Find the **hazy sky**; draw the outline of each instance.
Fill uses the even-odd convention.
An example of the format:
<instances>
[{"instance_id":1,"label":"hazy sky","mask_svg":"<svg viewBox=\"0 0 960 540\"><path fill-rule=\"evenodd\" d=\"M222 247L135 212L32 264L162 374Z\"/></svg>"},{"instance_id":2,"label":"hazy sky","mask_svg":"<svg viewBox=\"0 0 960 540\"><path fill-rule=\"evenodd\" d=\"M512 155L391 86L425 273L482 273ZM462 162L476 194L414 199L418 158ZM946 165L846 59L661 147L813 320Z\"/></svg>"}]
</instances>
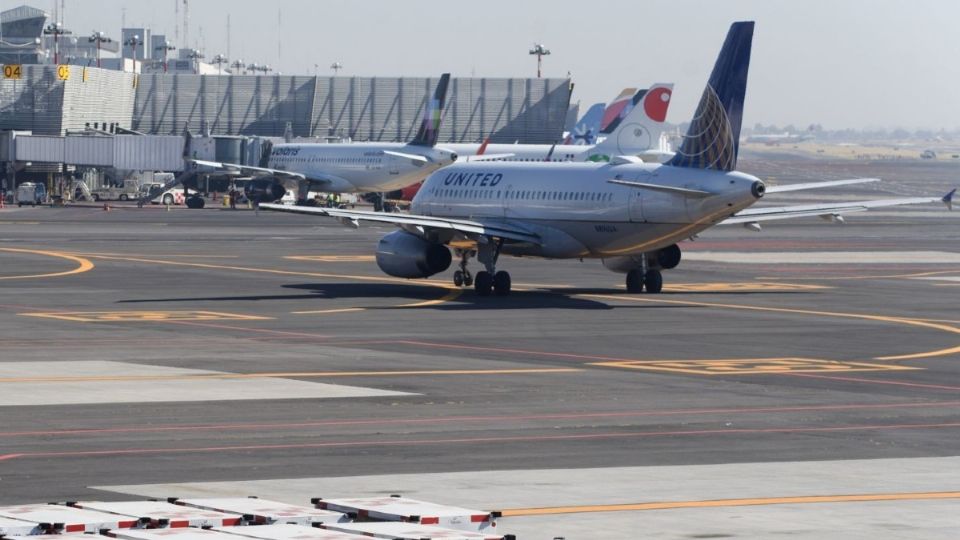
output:
<instances>
[{"instance_id":1,"label":"hazy sky","mask_svg":"<svg viewBox=\"0 0 960 540\"><path fill-rule=\"evenodd\" d=\"M960 128L960 2L953 0L802 0L790 1L768 0L563 0L541 1L501 0L463 1L411 0L189 0L190 40L202 45L208 58L227 51L227 14L231 21L230 57L269 64L286 74L330 73L330 63L341 61L344 75L431 76L447 70L458 76L534 77L537 61L527 52L535 41L543 42L553 53L544 59L544 75L561 77L570 72L576 85L573 97L584 105L613 98L622 87L664 82L676 83L668 121L678 123L690 118L731 21L757 20L744 123L820 124L829 129L851 127ZM183 0L65 0L65 26L79 34L101 29L116 38L124 16L128 26L145 25L174 38L176 3L183 14ZM3 1L4 9L25 3L50 11L61 0Z\"/></svg>"}]
</instances>

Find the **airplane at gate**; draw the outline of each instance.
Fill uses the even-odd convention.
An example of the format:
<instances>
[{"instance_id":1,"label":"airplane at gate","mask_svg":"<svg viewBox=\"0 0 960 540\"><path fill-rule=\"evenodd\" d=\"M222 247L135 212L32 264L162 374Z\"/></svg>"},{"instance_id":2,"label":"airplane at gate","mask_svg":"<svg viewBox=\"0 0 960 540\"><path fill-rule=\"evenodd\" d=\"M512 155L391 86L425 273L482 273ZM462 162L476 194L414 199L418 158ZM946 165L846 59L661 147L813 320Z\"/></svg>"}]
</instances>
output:
<instances>
[{"instance_id":1,"label":"airplane at gate","mask_svg":"<svg viewBox=\"0 0 960 540\"><path fill-rule=\"evenodd\" d=\"M298 194L298 200L305 200L308 190L339 193L356 192L378 192L399 189L421 181L437 169L454 162L457 158L456 151L436 146L450 77L448 72L441 76L432 98L426 105L420 127L414 139L408 143L369 142L320 144L316 143L289 143L272 145L266 167L258 167L190 159L197 169L235 172L256 177L247 186L246 193L249 198L261 202L278 201L288 190Z\"/></svg>"},{"instance_id":2,"label":"airplane at gate","mask_svg":"<svg viewBox=\"0 0 960 540\"><path fill-rule=\"evenodd\" d=\"M669 108L673 84L667 83L658 83L645 90L625 89L605 110L600 134L603 139L594 144L489 144L453 143L444 145L461 157L476 156L482 147L486 150L486 161L548 162L553 161L609 161L613 156L622 155L636 156L647 162L660 162L673 156L672 152L664 153L661 141L662 128Z\"/></svg>"},{"instance_id":3,"label":"airplane at gate","mask_svg":"<svg viewBox=\"0 0 960 540\"><path fill-rule=\"evenodd\" d=\"M660 293L663 284L662 270L676 268L682 257L678 243L716 225L738 223L757 229L762 221L811 216L839 219L843 214L879 207L942 201L949 206L956 189L943 197L922 197L749 209L766 194L876 181L872 179L851 179L768 187L758 178L735 170L754 25L753 21L732 24L688 130L675 156L666 164L645 164L632 157L617 157L607 163L488 162L454 164L432 174L412 202L410 214L383 214L374 212L261 205L264 209L335 217L355 228L361 220L396 224L400 229L382 237L376 250L376 263L386 274L406 278L424 278L447 270L452 263L451 244L459 263L453 278L455 285L473 285L479 296L510 294L511 274L497 269L501 255L537 256L550 259L597 258L610 270L625 273L627 292ZM466 266L474 255L485 268L473 277Z\"/></svg>"}]
</instances>

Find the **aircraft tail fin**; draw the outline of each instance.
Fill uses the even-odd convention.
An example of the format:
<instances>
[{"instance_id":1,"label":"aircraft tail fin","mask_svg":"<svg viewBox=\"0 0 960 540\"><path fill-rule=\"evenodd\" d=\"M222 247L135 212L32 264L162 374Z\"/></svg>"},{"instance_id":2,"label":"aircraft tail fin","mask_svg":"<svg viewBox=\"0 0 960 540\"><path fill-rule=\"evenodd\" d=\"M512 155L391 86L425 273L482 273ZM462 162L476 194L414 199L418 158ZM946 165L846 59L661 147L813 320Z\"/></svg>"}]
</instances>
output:
<instances>
[{"instance_id":1,"label":"aircraft tail fin","mask_svg":"<svg viewBox=\"0 0 960 540\"><path fill-rule=\"evenodd\" d=\"M436 145L438 138L450 77L450 73L444 73L440 78L432 98L431 99L424 110L424 114L419 128L415 138L410 144L420 146L432 147Z\"/></svg>"},{"instance_id":2,"label":"aircraft tail fin","mask_svg":"<svg viewBox=\"0 0 960 540\"><path fill-rule=\"evenodd\" d=\"M596 103L590 107L574 126L564 141L563 145L590 145L596 143L599 130L605 107L605 103Z\"/></svg>"},{"instance_id":3,"label":"aircraft tail fin","mask_svg":"<svg viewBox=\"0 0 960 540\"><path fill-rule=\"evenodd\" d=\"M675 156L667 164L672 166L727 171L735 170L737 160L743 109L751 51L754 21L746 21L732 24L689 128Z\"/></svg>"},{"instance_id":4,"label":"aircraft tail fin","mask_svg":"<svg viewBox=\"0 0 960 540\"><path fill-rule=\"evenodd\" d=\"M616 126L605 138L592 149L590 159L594 161L606 161L616 155L635 155L647 150L659 148L661 135L672 95L673 83L657 83L633 96L641 98L622 117L617 119Z\"/></svg>"},{"instance_id":5,"label":"aircraft tail fin","mask_svg":"<svg viewBox=\"0 0 960 540\"><path fill-rule=\"evenodd\" d=\"M600 124L600 134L609 134L623 116L627 114L628 108L633 106L633 100L637 92L637 88L624 88L618 96L617 96L605 107Z\"/></svg>"}]
</instances>

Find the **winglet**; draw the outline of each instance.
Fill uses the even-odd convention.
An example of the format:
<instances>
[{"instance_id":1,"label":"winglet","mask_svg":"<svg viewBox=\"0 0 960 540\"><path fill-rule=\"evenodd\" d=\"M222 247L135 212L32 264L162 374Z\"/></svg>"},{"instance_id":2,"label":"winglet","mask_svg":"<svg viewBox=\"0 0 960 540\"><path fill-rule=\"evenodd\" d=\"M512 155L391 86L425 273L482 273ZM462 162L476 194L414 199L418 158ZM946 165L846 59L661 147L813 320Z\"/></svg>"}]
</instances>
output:
<instances>
[{"instance_id":1,"label":"winglet","mask_svg":"<svg viewBox=\"0 0 960 540\"><path fill-rule=\"evenodd\" d=\"M415 138L410 144L419 146L434 147L438 139L442 115L444 110L448 86L449 86L450 74L445 72L440 78L432 98L425 109L421 124Z\"/></svg>"},{"instance_id":2,"label":"winglet","mask_svg":"<svg viewBox=\"0 0 960 540\"><path fill-rule=\"evenodd\" d=\"M943 203L947 206L948 210L953 210L953 198L957 190L958 189L954 188L941 199Z\"/></svg>"},{"instance_id":3,"label":"winglet","mask_svg":"<svg viewBox=\"0 0 960 540\"><path fill-rule=\"evenodd\" d=\"M732 24L687 133L675 156L667 165L679 167L733 171L736 166L743 109L751 53L754 22L749 21Z\"/></svg>"}]
</instances>

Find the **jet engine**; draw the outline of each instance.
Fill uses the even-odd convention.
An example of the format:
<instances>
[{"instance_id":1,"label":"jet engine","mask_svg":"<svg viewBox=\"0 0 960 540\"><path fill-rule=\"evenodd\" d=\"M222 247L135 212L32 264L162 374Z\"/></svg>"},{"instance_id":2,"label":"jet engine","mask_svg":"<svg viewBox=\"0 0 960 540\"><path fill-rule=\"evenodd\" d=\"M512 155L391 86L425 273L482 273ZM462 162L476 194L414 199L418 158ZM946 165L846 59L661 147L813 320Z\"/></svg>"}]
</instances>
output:
<instances>
[{"instance_id":1,"label":"jet engine","mask_svg":"<svg viewBox=\"0 0 960 540\"><path fill-rule=\"evenodd\" d=\"M645 254L648 267L652 269L671 269L676 267L680 263L681 257L681 249L675 244ZM604 258L602 262L605 267L615 272L625 273L642 267L642 258L638 255L633 256Z\"/></svg>"},{"instance_id":2,"label":"jet engine","mask_svg":"<svg viewBox=\"0 0 960 540\"><path fill-rule=\"evenodd\" d=\"M256 179L250 181L244 188L244 192L249 200L261 203L271 203L279 200L286 194L286 189L279 183L271 179Z\"/></svg>"},{"instance_id":3,"label":"jet engine","mask_svg":"<svg viewBox=\"0 0 960 540\"><path fill-rule=\"evenodd\" d=\"M452 262L452 255L446 246L428 241L414 234L400 230L391 233L383 237L378 244L376 255L376 261L380 269L385 273L392 276L404 278L425 278L446 270Z\"/></svg>"}]
</instances>

